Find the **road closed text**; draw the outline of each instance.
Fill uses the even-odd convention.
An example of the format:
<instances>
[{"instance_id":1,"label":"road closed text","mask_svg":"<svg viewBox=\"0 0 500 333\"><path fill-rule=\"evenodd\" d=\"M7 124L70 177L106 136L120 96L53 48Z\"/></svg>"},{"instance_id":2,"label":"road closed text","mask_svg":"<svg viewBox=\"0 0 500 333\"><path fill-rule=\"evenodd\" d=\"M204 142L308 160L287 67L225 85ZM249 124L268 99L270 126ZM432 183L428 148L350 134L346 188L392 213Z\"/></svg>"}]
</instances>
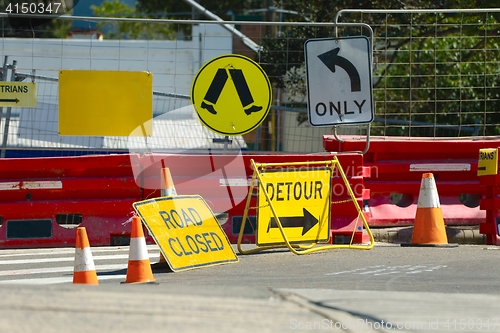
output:
<instances>
[{"instance_id":1,"label":"road closed text","mask_svg":"<svg viewBox=\"0 0 500 333\"><path fill-rule=\"evenodd\" d=\"M172 236L168 238L167 243L171 250L177 257L197 255L205 253L216 252L224 250L224 243L220 235L213 231L207 232L203 226L203 220L200 213L193 208L172 209L168 211L158 211L168 230L176 230L176 236Z\"/></svg>"}]
</instances>

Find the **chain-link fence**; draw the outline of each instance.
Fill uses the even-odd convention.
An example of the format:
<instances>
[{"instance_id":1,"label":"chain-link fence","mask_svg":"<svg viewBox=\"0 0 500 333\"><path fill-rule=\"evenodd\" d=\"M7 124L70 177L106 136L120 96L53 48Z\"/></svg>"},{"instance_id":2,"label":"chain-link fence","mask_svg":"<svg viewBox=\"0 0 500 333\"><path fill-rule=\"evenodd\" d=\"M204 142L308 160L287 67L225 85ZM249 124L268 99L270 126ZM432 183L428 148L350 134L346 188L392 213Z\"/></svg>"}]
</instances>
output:
<instances>
[{"instance_id":1,"label":"chain-link fence","mask_svg":"<svg viewBox=\"0 0 500 333\"><path fill-rule=\"evenodd\" d=\"M42 25L15 30L9 27L9 17L2 15L2 38L0 48L4 61L2 80L34 80L38 84L37 108L2 108L2 150L10 157L15 152L20 156L37 155L96 153L131 150L131 141L126 137L85 137L61 136L58 132L58 71L71 69L131 71L147 71L153 73L153 135L132 143L134 149L153 151L174 151L190 149L272 151L310 153L323 151L322 135L334 133L332 126L314 127L308 124L304 42L312 38L359 36L374 37L373 80L375 108L375 119L371 126L371 135L447 137L494 136L498 134L500 99L499 92L500 53L499 49L500 9L485 10L441 11L370 11L352 10L338 12L336 23L250 21L248 17L229 22L78 17L60 17ZM273 102L268 117L252 132L228 139L203 127L190 104L190 90L193 79L202 65L211 59L222 54L241 54L254 59L266 72L273 86ZM343 126L336 129L339 134L368 135L367 126Z\"/></svg>"},{"instance_id":2,"label":"chain-link fence","mask_svg":"<svg viewBox=\"0 0 500 333\"><path fill-rule=\"evenodd\" d=\"M418 137L458 137L497 136L500 132L500 92L499 88L500 78L500 9L424 10L341 10L336 17L336 22L363 22L369 24L374 32L374 58L373 83L376 117L371 126L371 134L378 135Z\"/></svg>"}]
</instances>

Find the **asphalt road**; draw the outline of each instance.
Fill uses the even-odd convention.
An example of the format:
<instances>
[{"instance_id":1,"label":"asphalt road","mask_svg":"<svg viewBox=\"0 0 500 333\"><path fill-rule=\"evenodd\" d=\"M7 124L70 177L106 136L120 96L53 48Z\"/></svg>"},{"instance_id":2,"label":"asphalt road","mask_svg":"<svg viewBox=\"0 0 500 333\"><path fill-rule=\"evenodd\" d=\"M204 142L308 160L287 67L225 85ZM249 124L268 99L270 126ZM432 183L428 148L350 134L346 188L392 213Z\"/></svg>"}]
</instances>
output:
<instances>
[{"instance_id":1,"label":"asphalt road","mask_svg":"<svg viewBox=\"0 0 500 333\"><path fill-rule=\"evenodd\" d=\"M265 251L250 255L239 255L240 263L208 267L176 273L169 272L168 266L164 264L153 264L156 280L161 283L178 283L198 285L261 286L276 288L330 288L344 290L411 291L423 292L470 293L500 294L500 266L498 262L500 253L497 247L471 245L463 245L455 248L401 247L396 245L379 243L372 250L359 250L341 249L322 251L306 255L295 255L286 250Z\"/></svg>"},{"instance_id":2,"label":"asphalt road","mask_svg":"<svg viewBox=\"0 0 500 333\"><path fill-rule=\"evenodd\" d=\"M274 288L331 288L341 290L362 290L500 294L500 267L499 262L500 248L486 245L463 245L453 248L402 247L395 244L377 243L373 249L369 250L340 249L321 251L305 255L296 255L285 249L269 250L243 256L234 248L240 262L205 267L173 273L166 263L159 263L159 248L155 245L147 246L155 278L158 283L193 285L254 286ZM74 249L42 249L0 250L0 283L28 282L32 278L43 283L71 282ZM121 282L127 272L128 246L91 248L96 266L100 284L116 284ZM243 245L245 251L255 245ZM61 267L67 268L61 272Z\"/></svg>"},{"instance_id":3,"label":"asphalt road","mask_svg":"<svg viewBox=\"0 0 500 333\"><path fill-rule=\"evenodd\" d=\"M414 248L380 243L370 250L337 249L296 256L287 250L266 251L250 255L239 255L239 262L173 273L165 263L158 263L159 253L156 246L148 247L156 283L149 285L121 284L125 279L128 254L127 247L92 248L99 279L99 286L71 285L74 249L0 250L0 326L10 332L252 332L327 331L370 332L500 332L500 269L498 264L499 248L485 245L464 245L454 248Z\"/></svg>"}]
</instances>

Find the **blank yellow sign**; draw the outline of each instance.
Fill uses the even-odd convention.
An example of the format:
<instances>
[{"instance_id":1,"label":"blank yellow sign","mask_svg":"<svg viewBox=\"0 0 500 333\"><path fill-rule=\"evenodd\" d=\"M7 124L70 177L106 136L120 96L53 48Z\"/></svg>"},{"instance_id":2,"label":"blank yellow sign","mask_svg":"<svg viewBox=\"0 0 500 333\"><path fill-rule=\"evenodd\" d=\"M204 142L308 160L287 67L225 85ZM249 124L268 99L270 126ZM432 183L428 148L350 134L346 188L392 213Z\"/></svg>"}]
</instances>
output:
<instances>
[{"instance_id":1,"label":"blank yellow sign","mask_svg":"<svg viewBox=\"0 0 500 333\"><path fill-rule=\"evenodd\" d=\"M206 266L235 262L239 261L226 235L217 221L211 210L203 199L197 195L185 196L161 197L134 203L133 205L154 239L171 268L174 272Z\"/></svg>"},{"instance_id":2,"label":"blank yellow sign","mask_svg":"<svg viewBox=\"0 0 500 333\"><path fill-rule=\"evenodd\" d=\"M59 135L86 136L130 136L134 132L133 136L152 136L152 126L152 73L143 72L98 71L86 70L61 70L59 74ZM133 131L139 126L142 131Z\"/></svg>"}]
</instances>

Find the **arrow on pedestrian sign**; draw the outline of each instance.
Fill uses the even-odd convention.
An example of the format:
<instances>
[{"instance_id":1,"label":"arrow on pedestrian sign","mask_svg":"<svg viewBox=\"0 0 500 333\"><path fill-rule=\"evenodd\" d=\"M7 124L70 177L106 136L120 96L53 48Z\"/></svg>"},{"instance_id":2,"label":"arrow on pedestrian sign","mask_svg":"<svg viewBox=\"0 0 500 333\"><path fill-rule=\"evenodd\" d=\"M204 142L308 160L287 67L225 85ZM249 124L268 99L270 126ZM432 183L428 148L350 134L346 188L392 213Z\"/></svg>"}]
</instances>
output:
<instances>
[{"instance_id":1,"label":"arrow on pedestrian sign","mask_svg":"<svg viewBox=\"0 0 500 333\"><path fill-rule=\"evenodd\" d=\"M16 98L14 99L0 99L0 102L13 103L19 103L20 100Z\"/></svg>"},{"instance_id":2,"label":"arrow on pedestrian sign","mask_svg":"<svg viewBox=\"0 0 500 333\"><path fill-rule=\"evenodd\" d=\"M286 228L297 227L302 227L302 237L320 221L314 216L305 208L303 208L303 216L279 217L282 227ZM268 228L268 233L271 228L278 228L278 226L275 218L271 217Z\"/></svg>"},{"instance_id":3,"label":"arrow on pedestrian sign","mask_svg":"<svg viewBox=\"0 0 500 333\"><path fill-rule=\"evenodd\" d=\"M340 48L338 47L334 49L319 55L318 54L318 58L329 68L332 73L335 73L335 67L338 66L344 69L349 76L351 81L351 91L356 92L361 91L361 81L360 76L355 66L347 59L343 57L338 55Z\"/></svg>"}]
</instances>

